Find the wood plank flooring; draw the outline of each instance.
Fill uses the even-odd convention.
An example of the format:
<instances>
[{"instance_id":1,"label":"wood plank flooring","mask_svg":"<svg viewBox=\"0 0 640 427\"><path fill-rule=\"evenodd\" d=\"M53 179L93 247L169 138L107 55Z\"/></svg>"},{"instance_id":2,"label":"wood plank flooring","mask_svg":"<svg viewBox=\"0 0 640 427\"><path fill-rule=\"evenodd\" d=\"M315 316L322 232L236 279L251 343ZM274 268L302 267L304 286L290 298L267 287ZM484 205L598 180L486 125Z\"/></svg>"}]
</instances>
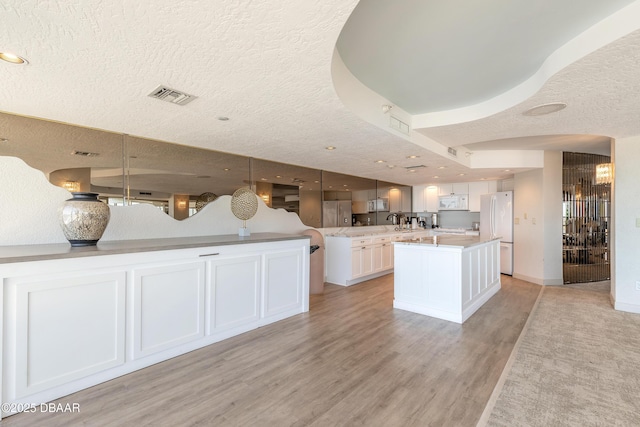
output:
<instances>
[{"instance_id":1,"label":"wood plank flooring","mask_svg":"<svg viewBox=\"0 0 640 427\"><path fill-rule=\"evenodd\" d=\"M502 290L462 325L391 308L393 296L393 274L346 288L327 284L324 294L311 296L310 312L238 336L60 399L58 403L80 403L80 413L25 413L2 419L1 427L28 426L245 426L475 426L481 415L541 288L536 285L502 275Z\"/></svg>"}]
</instances>

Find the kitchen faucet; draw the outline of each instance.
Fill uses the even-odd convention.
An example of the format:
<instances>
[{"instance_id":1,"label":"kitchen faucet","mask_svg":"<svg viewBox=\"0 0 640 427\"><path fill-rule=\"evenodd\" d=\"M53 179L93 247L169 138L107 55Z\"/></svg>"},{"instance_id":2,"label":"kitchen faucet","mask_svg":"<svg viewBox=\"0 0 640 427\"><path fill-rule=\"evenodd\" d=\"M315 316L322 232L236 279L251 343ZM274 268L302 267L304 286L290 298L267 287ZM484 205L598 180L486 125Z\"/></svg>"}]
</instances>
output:
<instances>
[{"instance_id":1,"label":"kitchen faucet","mask_svg":"<svg viewBox=\"0 0 640 427\"><path fill-rule=\"evenodd\" d=\"M392 213L387 216L387 219L388 221L391 217L392 223L392 225L396 225L398 222L398 214L396 213Z\"/></svg>"}]
</instances>

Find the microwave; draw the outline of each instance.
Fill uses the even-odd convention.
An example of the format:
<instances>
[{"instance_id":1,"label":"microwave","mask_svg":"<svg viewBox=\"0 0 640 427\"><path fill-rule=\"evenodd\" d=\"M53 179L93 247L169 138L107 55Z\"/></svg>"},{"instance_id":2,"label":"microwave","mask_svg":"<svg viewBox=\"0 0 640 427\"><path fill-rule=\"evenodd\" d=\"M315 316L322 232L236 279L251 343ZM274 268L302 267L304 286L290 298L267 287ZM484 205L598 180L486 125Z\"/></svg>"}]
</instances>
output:
<instances>
[{"instance_id":1,"label":"microwave","mask_svg":"<svg viewBox=\"0 0 640 427\"><path fill-rule=\"evenodd\" d=\"M468 194L454 194L452 195L440 196L438 200L438 211L451 210L468 210Z\"/></svg>"},{"instance_id":2,"label":"microwave","mask_svg":"<svg viewBox=\"0 0 640 427\"><path fill-rule=\"evenodd\" d=\"M368 201L368 211L371 212L385 212L389 211L389 199L387 198L379 198L377 199Z\"/></svg>"}]
</instances>

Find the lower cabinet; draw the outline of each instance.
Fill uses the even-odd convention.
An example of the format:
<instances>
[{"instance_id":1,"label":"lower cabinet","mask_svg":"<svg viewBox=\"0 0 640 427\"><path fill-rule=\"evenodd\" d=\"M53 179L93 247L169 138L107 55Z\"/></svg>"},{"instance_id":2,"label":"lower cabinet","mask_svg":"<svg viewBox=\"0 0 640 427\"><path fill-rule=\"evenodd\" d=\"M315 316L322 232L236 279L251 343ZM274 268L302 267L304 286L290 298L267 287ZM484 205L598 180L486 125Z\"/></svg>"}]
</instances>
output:
<instances>
[{"instance_id":1,"label":"lower cabinet","mask_svg":"<svg viewBox=\"0 0 640 427\"><path fill-rule=\"evenodd\" d=\"M3 402L10 402L125 363L125 297L126 275L124 270L97 274L54 274L43 277L31 276L6 280L4 339L5 344L3 362Z\"/></svg>"},{"instance_id":2,"label":"lower cabinet","mask_svg":"<svg viewBox=\"0 0 640 427\"><path fill-rule=\"evenodd\" d=\"M308 310L309 256L309 240L297 240L106 256L87 257L77 260L42 261L0 265L0 280L3 285L4 313L2 360L2 403L43 403L247 331ZM34 276L34 271L50 272Z\"/></svg>"},{"instance_id":3,"label":"lower cabinet","mask_svg":"<svg viewBox=\"0 0 640 427\"><path fill-rule=\"evenodd\" d=\"M257 255L250 255L209 261L208 305L210 309L207 316L208 334L233 328L257 321L260 316L260 287L261 257Z\"/></svg>"},{"instance_id":4,"label":"lower cabinet","mask_svg":"<svg viewBox=\"0 0 640 427\"><path fill-rule=\"evenodd\" d=\"M188 262L134 269L132 289L133 319L133 330L130 346L132 359L136 359L204 337L205 287L205 262Z\"/></svg>"},{"instance_id":5,"label":"lower cabinet","mask_svg":"<svg viewBox=\"0 0 640 427\"><path fill-rule=\"evenodd\" d=\"M351 285L392 272L393 268L393 237L389 235L382 236L361 238L352 238L329 236L325 237L326 249L326 278L327 282L345 286Z\"/></svg>"}]
</instances>

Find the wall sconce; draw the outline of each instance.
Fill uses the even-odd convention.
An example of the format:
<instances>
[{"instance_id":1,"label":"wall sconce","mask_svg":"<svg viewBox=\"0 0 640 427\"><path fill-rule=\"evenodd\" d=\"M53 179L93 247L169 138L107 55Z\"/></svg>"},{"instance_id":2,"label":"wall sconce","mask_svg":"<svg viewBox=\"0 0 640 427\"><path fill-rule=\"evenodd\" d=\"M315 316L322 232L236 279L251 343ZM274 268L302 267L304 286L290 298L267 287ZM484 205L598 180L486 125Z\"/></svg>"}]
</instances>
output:
<instances>
[{"instance_id":1,"label":"wall sconce","mask_svg":"<svg viewBox=\"0 0 640 427\"><path fill-rule=\"evenodd\" d=\"M61 186L65 189L70 192L79 192L80 190L80 183L76 181L64 181Z\"/></svg>"},{"instance_id":2,"label":"wall sconce","mask_svg":"<svg viewBox=\"0 0 640 427\"><path fill-rule=\"evenodd\" d=\"M178 207L182 209L186 208L187 204L185 200L180 200L178 203Z\"/></svg>"},{"instance_id":3,"label":"wall sconce","mask_svg":"<svg viewBox=\"0 0 640 427\"><path fill-rule=\"evenodd\" d=\"M263 194L259 196L261 197L261 198L264 202L264 203L268 205L269 203L270 198L268 194Z\"/></svg>"},{"instance_id":4,"label":"wall sconce","mask_svg":"<svg viewBox=\"0 0 640 427\"><path fill-rule=\"evenodd\" d=\"M613 167L612 163L605 163L596 165L596 184L611 184L613 177Z\"/></svg>"}]
</instances>

